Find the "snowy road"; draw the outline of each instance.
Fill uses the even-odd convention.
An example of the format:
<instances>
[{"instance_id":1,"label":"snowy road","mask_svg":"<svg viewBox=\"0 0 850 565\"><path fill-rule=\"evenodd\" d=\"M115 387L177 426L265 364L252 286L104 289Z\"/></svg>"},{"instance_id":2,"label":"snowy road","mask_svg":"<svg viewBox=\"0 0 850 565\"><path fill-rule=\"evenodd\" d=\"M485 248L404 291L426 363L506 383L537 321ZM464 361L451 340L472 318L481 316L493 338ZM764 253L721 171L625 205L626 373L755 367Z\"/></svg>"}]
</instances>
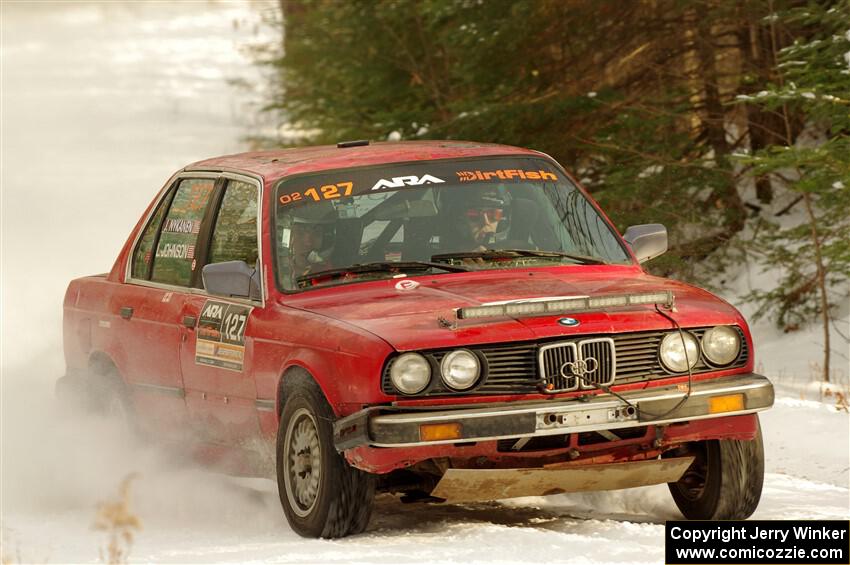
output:
<instances>
[{"instance_id":1,"label":"snowy road","mask_svg":"<svg viewBox=\"0 0 850 565\"><path fill-rule=\"evenodd\" d=\"M404 506L392 499L381 499L367 534L339 541L310 541L299 538L287 528L272 482L229 478L178 463L155 448L125 445L96 422L63 420L52 400L52 383L64 370L61 352L61 299L69 278L107 270L137 217L172 170L195 159L246 149L240 139L255 127L251 94L230 87L227 79L257 80L239 46L258 39L258 9L276 4L204 2L2 3L2 297L2 445L0 449L2 556L15 562L95 562L105 537L91 529L96 503L109 497L126 474L138 471L131 506L144 523L130 551L131 562L452 563L609 563L662 563L664 519L677 517L665 486L624 492L566 495L469 506ZM768 468L764 496L755 518L848 518L850 453L847 413L792 395L779 399L775 408L763 415ZM772 351L775 363L784 351L804 381L810 360L817 360L817 347L766 333L756 335L759 351ZM776 376L776 365L766 364L767 375Z\"/></svg>"},{"instance_id":2,"label":"snowy road","mask_svg":"<svg viewBox=\"0 0 850 565\"><path fill-rule=\"evenodd\" d=\"M248 528L243 521L192 524L158 521L156 531L142 531L132 551L133 562L162 562L401 563L531 563L554 562L589 563L663 563L663 517L675 517L669 510L666 488L651 488L637 492L524 500L519 507L495 504L464 507L419 506L403 508L393 500L381 501L369 531L361 536L335 541L302 540L286 528L277 511L277 501L274 492L261 496L248 489L230 496L242 497L245 511L253 507L255 512ZM847 489L771 474L767 480L766 499L755 517L767 519L790 518L847 518ZM18 540L23 548L41 534L64 532L47 547L41 544L38 552L26 551L30 558L90 560L96 555L93 548L102 542L81 524L78 512L49 516L49 528L44 524L45 516L18 521L18 528L31 534ZM637 509L658 510L658 514L648 515Z\"/></svg>"},{"instance_id":3,"label":"snowy road","mask_svg":"<svg viewBox=\"0 0 850 565\"><path fill-rule=\"evenodd\" d=\"M15 436L4 447L4 458L17 461L4 469L13 487L6 489L3 526L6 556L18 551L23 562L90 562L97 559L97 548L104 546L104 534L91 530L96 502L111 496L121 478L133 471L141 474L134 484L131 508L141 518L144 529L137 534L131 553L133 562L436 563L538 563L542 562L601 563L663 563L663 520L678 518L666 487L660 486L625 491L552 496L464 506L403 505L391 496L380 497L367 534L333 542L298 538L286 525L272 481L228 477L177 462L158 448L125 445L98 421L66 421L60 416L38 422L19 411L17 422L26 425L33 433ZM850 519L848 480L848 414L822 404L781 397L774 408L763 415L768 471L762 500L754 519ZM810 430L803 450L794 442Z\"/></svg>"}]
</instances>

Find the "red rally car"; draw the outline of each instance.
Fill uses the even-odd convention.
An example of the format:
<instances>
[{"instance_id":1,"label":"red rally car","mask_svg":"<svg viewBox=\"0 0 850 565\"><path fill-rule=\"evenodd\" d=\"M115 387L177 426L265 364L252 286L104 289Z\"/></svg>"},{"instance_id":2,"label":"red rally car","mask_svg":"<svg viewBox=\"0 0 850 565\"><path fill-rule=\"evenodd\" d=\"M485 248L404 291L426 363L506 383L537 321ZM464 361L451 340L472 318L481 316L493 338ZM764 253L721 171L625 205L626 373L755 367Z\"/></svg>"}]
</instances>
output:
<instances>
[{"instance_id":1,"label":"red rally car","mask_svg":"<svg viewBox=\"0 0 850 565\"><path fill-rule=\"evenodd\" d=\"M348 143L333 146L249 153L210 159L185 167L168 180L135 227L109 273L71 281L64 300L64 348L68 370L57 389L82 394L91 408L121 416L142 435L155 435L235 470L276 475L282 507L293 529L303 536L340 537L365 530L376 491L402 494L402 501L462 502L667 483L682 514L692 519L743 519L755 511L762 489L764 458L757 412L773 405L773 387L765 377L753 373L754 357L749 327L737 309L702 289L647 274L639 264L667 250L667 230L656 224L629 227L622 237L583 189L551 157L526 149L468 142Z\"/></svg>"}]
</instances>

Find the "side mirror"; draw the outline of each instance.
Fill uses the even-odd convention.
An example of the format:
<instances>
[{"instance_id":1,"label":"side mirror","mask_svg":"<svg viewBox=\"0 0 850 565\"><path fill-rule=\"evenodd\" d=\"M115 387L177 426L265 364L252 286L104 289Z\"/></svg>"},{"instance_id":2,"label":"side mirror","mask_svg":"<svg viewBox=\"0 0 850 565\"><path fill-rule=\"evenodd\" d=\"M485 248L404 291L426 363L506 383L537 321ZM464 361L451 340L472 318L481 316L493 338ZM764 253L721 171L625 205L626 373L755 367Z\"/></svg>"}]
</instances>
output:
<instances>
[{"instance_id":1,"label":"side mirror","mask_svg":"<svg viewBox=\"0 0 850 565\"><path fill-rule=\"evenodd\" d=\"M643 263L660 255L667 251L668 247L667 229L662 224L644 224L628 227L623 237L631 247L639 263Z\"/></svg>"},{"instance_id":2,"label":"side mirror","mask_svg":"<svg viewBox=\"0 0 850 565\"><path fill-rule=\"evenodd\" d=\"M252 269L244 261L238 260L205 265L202 270L202 278L205 289L212 294L229 297L240 297L260 300L260 290L259 269Z\"/></svg>"}]
</instances>

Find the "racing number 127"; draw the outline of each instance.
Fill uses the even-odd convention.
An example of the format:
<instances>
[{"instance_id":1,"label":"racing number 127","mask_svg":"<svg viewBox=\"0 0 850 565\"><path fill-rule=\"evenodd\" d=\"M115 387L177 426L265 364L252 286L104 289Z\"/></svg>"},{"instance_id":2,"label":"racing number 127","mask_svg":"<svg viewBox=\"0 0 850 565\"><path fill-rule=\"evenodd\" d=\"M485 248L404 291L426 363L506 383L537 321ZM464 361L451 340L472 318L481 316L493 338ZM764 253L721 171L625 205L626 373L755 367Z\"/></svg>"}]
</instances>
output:
<instances>
[{"instance_id":1,"label":"racing number 127","mask_svg":"<svg viewBox=\"0 0 850 565\"><path fill-rule=\"evenodd\" d=\"M321 195L312 187L304 191L304 195L305 197L309 196L318 201L322 199L332 199L340 197L339 191L340 187L345 189L343 196L349 196L352 189L353 183L349 182L342 182L334 185L325 185L320 187Z\"/></svg>"},{"instance_id":2,"label":"racing number 127","mask_svg":"<svg viewBox=\"0 0 850 565\"><path fill-rule=\"evenodd\" d=\"M319 188L311 187L302 192L295 192L288 194L284 194L279 197L280 204L284 205L307 198L311 198L315 201L320 201L324 199L335 199L344 196L350 196L353 188L353 182L348 181L320 186Z\"/></svg>"},{"instance_id":3,"label":"racing number 127","mask_svg":"<svg viewBox=\"0 0 850 565\"><path fill-rule=\"evenodd\" d=\"M224 320L223 329L224 337L230 341L242 342L247 316L244 314L234 314L227 314Z\"/></svg>"}]
</instances>

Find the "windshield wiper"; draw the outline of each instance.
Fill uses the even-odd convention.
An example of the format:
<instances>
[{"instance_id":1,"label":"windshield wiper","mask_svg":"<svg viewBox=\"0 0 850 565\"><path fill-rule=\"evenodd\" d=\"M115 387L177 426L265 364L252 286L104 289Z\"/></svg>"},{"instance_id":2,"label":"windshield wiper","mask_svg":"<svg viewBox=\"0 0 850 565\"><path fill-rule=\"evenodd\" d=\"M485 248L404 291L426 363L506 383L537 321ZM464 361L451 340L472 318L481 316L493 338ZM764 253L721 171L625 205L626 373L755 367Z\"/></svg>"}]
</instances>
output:
<instances>
[{"instance_id":1,"label":"windshield wiper","mask_svg":"<svg viewBox=\"0 0 850 565\"><path fill-rule=\"evenodd\" d=\"M487 249L480 251L464 252L433 255L431 261L440 261L458 259L482 259L486 260L493 259L523 257L546 258L566 258L581 264L593 265L594 264L606 264L605 260L587 256L556 251L549 251L518 249Z\"/></svg>"},{"instance_id":2,"label":"windshield wiper","mask_svg":"<svg viewBox=\"0 0 850 565\"><path fill-rule=\"evenodd\" d=\"M412 271L423 271L431 269L437 269L449 272L466 272L470 270L465 267L446 264L442 263L421 261L414 261L394 262L384 261L361 264L357 264L342 268L338 268L319 271L301 276L295 280L300 283L319 278L332 278L349 274L355 274Z\"/></svg>"}]
</instances>

